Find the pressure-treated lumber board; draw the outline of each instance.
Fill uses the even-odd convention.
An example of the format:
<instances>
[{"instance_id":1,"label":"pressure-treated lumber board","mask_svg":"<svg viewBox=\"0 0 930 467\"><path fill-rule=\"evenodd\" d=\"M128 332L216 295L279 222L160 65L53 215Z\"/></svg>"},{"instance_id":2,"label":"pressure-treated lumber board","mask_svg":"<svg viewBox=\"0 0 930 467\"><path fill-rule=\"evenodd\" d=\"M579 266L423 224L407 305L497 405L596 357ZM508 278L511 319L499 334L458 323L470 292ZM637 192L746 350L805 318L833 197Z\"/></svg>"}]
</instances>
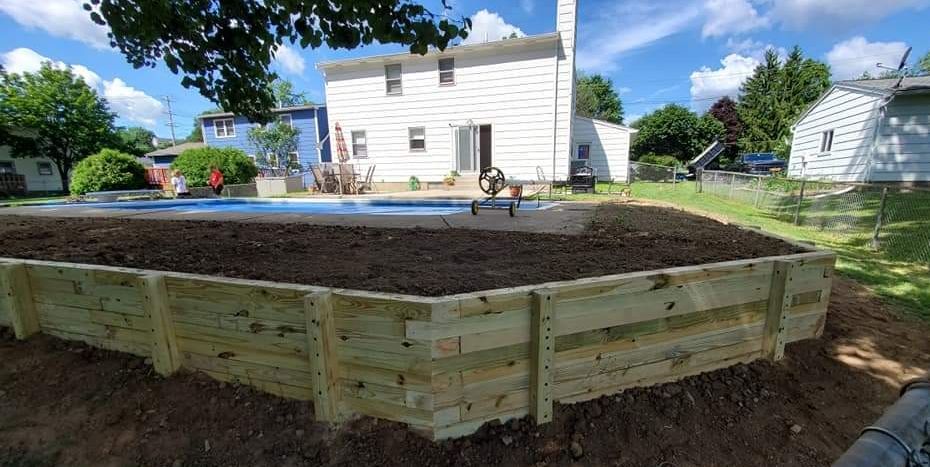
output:
<instances>
[{"instance_id":1,"label":"pressure-treated lumber board","mask_svg":"<svg viewBox=\"0 0 930 467\"><path fill-rule=\"evenodd\" d=\"M4 302L7 307L7 313L17 339L25 339L40 331L39 321L33 300L30 283L25 266L20 263L1 263L0 268L0 292L5 298Z\"/></svg>"},{"instance_id":2,"label":"pressure-treated lumber board","mask_svg":"<svg viewBox=\"0 0 930 467\"><path fill-rule=\"evenodd\" d=\"M339 421L339 409L340 393L338 385L339 371L339 355L337 351L337 341L332 296L332 292L317 292L305 296L306 322L310 355L310 360L314 391L314 408L318 418L323 421L334 422Z\"/></svg>"},{"instance_id":3,"label":"pressure-treated lumber board","mask_svg":"<svg viewBox=\"0 0 930 467\"><path fill-rule=\"evenodd\" d=\"M61 329L47 327L43 327L42 332L66 340L83 342L94 347L110 350L124 352L139 356L146 357L151 355L151 345L146 334L139 333L139 339L126 339L121 336L117 338L110 338L97 336L93 336Z\"/></svg>"},{"instance_id":4,"label":"pressure-treated lumber board","mask_svg":"<svg viewBox=\"0 0 930 467\"><path fill-rule=\"evenodd\" d=\"M303 371L283 368L238 360L219 358L207 355L202 355L192 352L186 351L181 353L182 367L193 370L217 372L239 377L242 381L259 380L274 383L285 384L289 386L312 389L312 378L309 367Z\"/></svg>"},{"instance_id":5,"label":"pressure-treated lumber board","mask_svg":"<svg viewBox=\"0 0 930 467\"><path fill-rule=\"evenodd\" d=\"M793 278L794 272L797 267L793 262L776 261L774 265L766 318L765 328L762 341L762 352L765 357L774 361L780 360L784 355L784 349L786 341L786 331L788 315L788 309L791 305L792 299L791 290L793 286Z\"/></svg>"},{"instance_id":6,"label":"pressure-treated lumber board","mask_svg":"<svg viewBox=\"0 0 930 467\"><path fill-rule=\"evenodd\" d=\"M293 399L309 401L313 399L313 394L311 388L294 386L274 381L269 381L226 373L218 371L204 370L200 370L205 374L220 381L230 382L248 385L265 392L282 397Z\"/></svg>"},{"instance_id":7,"label":"pressure-treated lumber board","mask_svg":"<svg viewBox=\"0 0 930 467\"><path fill-rule=\"evenodd\" d=\"M347 397L375 400L403 407L420 409L433 411L433 397L432 393L422 392L401 388L389 386L385 386L370 382L342 379L339 384L342 394Z\"/></svg>"},{"instance_id":8,"label":"pressure-treated lumber board","mask_svg":"<svg viewBox=\"0 0 930 467\"><path fill-rule=\"evenodd\" d=\"M168 376L176 372L181 367L181 361L175 328L170 308L167 288L164 274L154 274L141 277L138 280L142 295L145 312L150 321L152 340L152 358L155 371L164 376Z\"/></svg>"},{"instance_id":9,"label":"pressure-treated lumber board","mask_svg":"<svg viewBox=\"0 0 930 467\"><path fill-rule=\"evenodd\" d=\"M554 311L555 293L548 290L541 290L533 293L533 308L531 324L532 339L530 349L531 353L530 396L530 411L537 424L541 424L551 422L553 414L553 400L552 396L554 359L555 352Z\"/></svg>"},{"instance_id":10,"label":"pressure-treated lumber board","mask_svg":"<svg viewBox=\"0 0 930 467\"><path fill-rule=\"evenodd\" d=\"M262 364L299 371L310 371L310 364L308 353L308 345L304 337L303 342L287 337L259 334L252 334L184 323L174 323L179 345L181 352L188 351L217 358Z\"/></svg>"}]
</instances>

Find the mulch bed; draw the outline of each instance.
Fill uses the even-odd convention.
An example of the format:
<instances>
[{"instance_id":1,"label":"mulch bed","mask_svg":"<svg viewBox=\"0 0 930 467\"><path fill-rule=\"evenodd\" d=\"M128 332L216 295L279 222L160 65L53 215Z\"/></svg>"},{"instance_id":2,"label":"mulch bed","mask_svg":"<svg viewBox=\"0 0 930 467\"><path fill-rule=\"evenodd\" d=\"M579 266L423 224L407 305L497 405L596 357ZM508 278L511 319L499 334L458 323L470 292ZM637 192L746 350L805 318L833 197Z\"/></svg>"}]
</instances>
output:
<instances>
[{"instance_id":1,"label":"mulch bed","mask_svg":"<svg viewBox=\"0 0 930 467\"><path fill-rule=\"evenodd\" d=\"M277 398L248 388L213 381L199 374L180 374L164 380L142 359L41 335L24 342L13 341L10 331L0 328L0 466L291 466L344 465L405 466L588 465L669 467L779 465L807 467L829 465L851 444L861 429L880 417L882 409L896 400L899 382L923 372L930 364L928 325L898 316L860 286L846 279L836 280L824 337L788 345L785 360L775 364L762 361L688 378L676 383L637 389L575 405L557 406L554 423L536 428L525 420L485 427L474 436L435 444L409 432L400 424L363 418L336 429L312 422L311 404Z\"/></svg>"},{"instance_id":2,"label":"mulch bed","mask_svg":"<svg viewBox=\"0 0 930 467\"><path fill-rule=\"evenodd\" d=\"M662 268L795 253L801 250L784 242L701 217L666 208L620 204L601 205L588 232L580 236L458 229L440 230L318 226L303 224L274 224L190 221L163 221L91 218L55 218L0 216L0 256L109 265L368 290L434 296Z\"/></svg>"}]
</instances>

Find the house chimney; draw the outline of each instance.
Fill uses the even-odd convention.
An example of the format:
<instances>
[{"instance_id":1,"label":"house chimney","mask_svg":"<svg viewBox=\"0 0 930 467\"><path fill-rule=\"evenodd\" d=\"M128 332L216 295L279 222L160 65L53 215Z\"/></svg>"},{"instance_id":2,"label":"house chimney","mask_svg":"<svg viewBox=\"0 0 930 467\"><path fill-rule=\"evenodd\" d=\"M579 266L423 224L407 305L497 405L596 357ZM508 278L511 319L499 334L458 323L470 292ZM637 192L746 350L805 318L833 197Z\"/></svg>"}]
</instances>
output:
<instances>
[{"instance_id":1,"label":"house chimney","mask_svg":"<svg viewBox=\"0 0 930 467\"><path fill-rule=\"evenodd\" d=\"M556 30L560 36L557 63L555 115L555 134L553 160L553 173L556 178L568 174L572 148L572 131L575 112L575 57L577 4L577 0L557 0Z\"/></svg>"}]
</instances>

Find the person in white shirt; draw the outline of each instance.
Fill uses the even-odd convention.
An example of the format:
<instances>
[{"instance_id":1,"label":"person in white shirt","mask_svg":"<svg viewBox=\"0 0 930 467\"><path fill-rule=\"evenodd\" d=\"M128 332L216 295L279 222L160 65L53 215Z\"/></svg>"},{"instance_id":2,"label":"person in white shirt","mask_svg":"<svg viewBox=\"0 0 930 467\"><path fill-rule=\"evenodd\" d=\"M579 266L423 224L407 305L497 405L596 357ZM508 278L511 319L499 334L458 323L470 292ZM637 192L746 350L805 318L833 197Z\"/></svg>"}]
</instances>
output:
<instances>
[{"instance_id":1,"label":"person in white shirt","mask_svg":"<svg viewBox=\"0 0 930 467\"><path fill-rule=\"evenodd\" d=\"M188 191L186 179L180 170L175 170L171 179L171 183L174 188L175 196L178 197L191 197L190 192Z\"/></svg>"}]
</instances>

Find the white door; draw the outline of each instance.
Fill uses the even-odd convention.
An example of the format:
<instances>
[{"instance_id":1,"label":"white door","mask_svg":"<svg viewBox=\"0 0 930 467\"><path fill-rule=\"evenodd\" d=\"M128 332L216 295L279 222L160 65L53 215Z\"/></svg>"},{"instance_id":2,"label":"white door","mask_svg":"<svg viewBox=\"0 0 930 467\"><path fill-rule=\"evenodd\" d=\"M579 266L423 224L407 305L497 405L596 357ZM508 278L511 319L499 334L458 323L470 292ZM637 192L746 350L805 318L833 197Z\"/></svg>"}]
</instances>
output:
<instances>
[{"instance_id":1,"label":"white door","mask_svg":"<svg viewBox=\"0 0 930 467\"><path fill-rule=\"evenodd\" d=\"M477 167L478 147L476 143L477 133L475 126L459 126L454 128L454 141L456 170L461 173L468 172L475 172Z\"/></svg>"}]
</instances>

